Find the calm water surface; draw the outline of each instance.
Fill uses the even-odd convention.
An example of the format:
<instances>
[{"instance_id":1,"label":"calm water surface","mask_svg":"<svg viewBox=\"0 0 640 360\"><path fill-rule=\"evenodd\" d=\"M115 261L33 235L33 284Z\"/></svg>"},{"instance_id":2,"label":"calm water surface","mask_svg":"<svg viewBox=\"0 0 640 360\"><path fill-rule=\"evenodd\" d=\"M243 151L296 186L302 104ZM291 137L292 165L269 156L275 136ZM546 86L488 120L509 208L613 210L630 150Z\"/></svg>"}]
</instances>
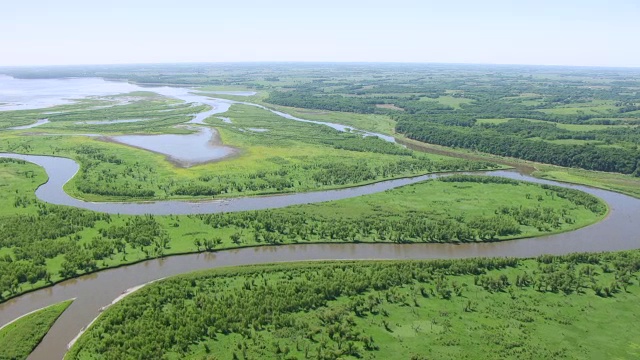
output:
<instances>
[{"instance_id":1,"label":"calm water surface","mask_svg":"<svg viewBox=\"0 0 640 360\"><path fill-rule=\"evenodd\" d=\"M544 254L557 254L634 249L640 247L640 233L635 222L640 212L640 200L624 195L583 186L562 184L534 178L511 171L497 171L486 174L578 189L602 198L611 208L610 215L599 223L568 233L504 242L453 245L449 244L312 244L254 248L170 257L104 271L64 282L49 288L36 291L0 304L0 326L32 310L71 298L78 298L59 319L30 358L35 359L60 359L64 355L68 342L99 313L99 309L109 303L127 289L157 279L190 271L217 267L275 262L332 259L414 259L459 258L483 256L504 256L529 257ZM273 196L196 202L178 201L163 201L143 203L99 203L85 202L71 197L62 191L62 186L78 172L78 165L70 159L16 154L0 154L0 157L13 157L33 162L45 168L50 180L38 188L36 195L44 201L110 213L133 214L187 214L255 210L341 199L369 194L433 178L439 175L429 175L408 179L392 180L370 185L346 189ZM53 106L90 95L104 95L143 90L155 92L187 101L211 105L211 110L196 115L191 123L202 124L208 116L226 111L233 101L214 99L194 94L188 89L165 87L145 88L131 84L107 82L101 79L34 80L39 83L24 84L33 80L17 80L0 75L0 103L7 103L0 110ZM279 115L293 120L324 124L341 131L354 131L351 127L296 118L287 114L267 109ZM391 137L362 132L394 141ZM204 139L210 134L196 134ZM155 140L144 139L148 143Z\"/></svg>"},{"instance_id":2,"label":"calm water surface","mask_svg":"<svg viewBox=\"0 0 640 360\"><path fill-rule=\"evenodd\" d=\"M158 153L166 155L168 160L179 165L187 167L208 162L224 159L238 153L238 149L231 147L222 145L216 130L209 127L198 127L196 133L183 135L175 134L149 135L126 135L110 137L113 141L124 144Z\"/></svg>"}]
</instances>

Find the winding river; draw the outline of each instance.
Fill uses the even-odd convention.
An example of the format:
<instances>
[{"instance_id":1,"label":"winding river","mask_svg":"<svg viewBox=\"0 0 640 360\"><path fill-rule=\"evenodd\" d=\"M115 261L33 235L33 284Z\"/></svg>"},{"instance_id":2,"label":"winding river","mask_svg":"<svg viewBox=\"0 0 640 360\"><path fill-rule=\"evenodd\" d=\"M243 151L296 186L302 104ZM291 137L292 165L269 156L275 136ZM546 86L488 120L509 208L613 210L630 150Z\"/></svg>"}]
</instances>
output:
<instances>
[{"instance_id":1,"label":"winding river","mask_svg":"<svg viewBox=\"0 0 640 360\"><path fill-rule=\"evenodd\" d=\"M334 259L412 259L457 258L484 256L501 256L530 257L542 254L564 254L572 252L590 252L624 250L640 248L640 233L635 222L640 212L640 200L622 194L583 186L566 184L534 178L514 171L492 171L484 174L578 189L603 199L610 207L610 214L601 222L572 232L527 239L502 242L465 244L318 244L267 246L170 257L147 261L87 275L60 283L54 286L29 293L0 304L0 326L35 309L71 298L77 299L57 321L38 347L31 355L30 359L58 359L63 357L67 345L83 327L96 317L102 307L109 304L127 289L161 278L195 270L229 266L291 261ZM132 214L187 214L240 211L273 208L341 199L379 192L401 186L447 175L441 174L385 181L373 184L345 189L281 195L208 201L164 201L137 203L99 203L80 201L63 192L63 185L75 175L79 168L73 160L55 157L14 154L0 154L0 156L22 159L42 166L49 176L49 181L37 189L36 194L43 201L109 213ZM221 112L220 104L232 104L218 99L216 108L196 116L191 123L201 123L208 116ZM167 88L177 97L198 97L190 101L201 102L203 97L189 94L187 89Z\"/></svg>"},{"instance_id":2,"label":"winding river","mask_svg":"<svg viewBox=\"0 0 640 360\"><path fill-rule=\"evenodd\" d=\"M578 189L599 197L609 204L610 214L601 222L572 232L535 238L502 242L465 244L319 244L270 246L168 257L103 271L63 282L54 286L23 295L0 305L0 325L31 311L70 298L78 298L59 319L30 358L35 359L61 358L66 351L66 346L80 330L98 314L100 308L107 305L126 289L161 278L195 270L227 266L293 261L333 259L412 259L457 258L484 256L504 256L529 257L544 254L564 254L572 252L590 252L632 249L640 247L640 237L635 220L640 211L640 200L614 192L538 179L511 171L492 171L484 174ZM13 154L1 154L0 156L23 159L43 166L51 179L36 191L36 195L43 201L111 213L132 214L150 213L154 214L223 212L271 208L340 199L374 193L425 180L448 175L446 174L430 175L387 181L348 189L320 191L303 194L294 194L200 202L168 201L141 203L99 203L85 202L72 198L63 191L62 187L77 171L78 165L71 159Z\"/></svg>"}]
</instances>

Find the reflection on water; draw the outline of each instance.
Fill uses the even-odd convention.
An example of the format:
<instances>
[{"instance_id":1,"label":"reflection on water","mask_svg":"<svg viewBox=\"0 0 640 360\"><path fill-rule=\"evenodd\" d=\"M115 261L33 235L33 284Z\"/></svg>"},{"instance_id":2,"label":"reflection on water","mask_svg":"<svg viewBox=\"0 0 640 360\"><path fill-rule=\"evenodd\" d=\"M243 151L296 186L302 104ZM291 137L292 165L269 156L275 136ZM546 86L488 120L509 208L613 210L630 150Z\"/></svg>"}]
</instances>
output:
<instances>
[{"instance_id":1,"label":"reflection on water","mask_svg":"<svg viewBox=\"0 0 640 360\"><path fill-rule=\"evenodd\" d=\"M73 103L73 100L85 98L89 96L100 96L120 94L140 90L140 87L129 83L108 81L98 78L43 79L17 79L4 75L0 75L0 111L34 109Z\"/></svg>"},{"instance_id":2,"label":"reflection on water","mask_svg":"<svg viewBox=\"0 0 640 360\"><path fill-rule=\"evenodd\" d=\"M239 151L232 147L222 145L216 130L208 127L198 127L196 133L184 135L171 134L157 135L132 135L114 136L110 138L114 141L120 143L162 154L167 155L169 160L182 166L189 166L223 159L235 154Z\"/></svg>"}]
</instances>

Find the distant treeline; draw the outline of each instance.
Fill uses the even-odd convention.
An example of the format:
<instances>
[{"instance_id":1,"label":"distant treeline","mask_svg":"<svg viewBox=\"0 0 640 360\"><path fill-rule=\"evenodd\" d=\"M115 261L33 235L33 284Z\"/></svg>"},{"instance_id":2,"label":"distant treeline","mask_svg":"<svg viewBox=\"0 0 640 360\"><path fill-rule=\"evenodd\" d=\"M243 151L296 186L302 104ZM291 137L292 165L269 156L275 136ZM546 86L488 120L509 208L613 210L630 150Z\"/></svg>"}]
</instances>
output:
<instances>
[{"instance_id":1,"label":"distant treeline","mask_svg":"<svg viewBox=\"0 0 640 360\"><path fill-rule=\"evenodd\" d=\"M615 172L640 176L640 150L612 147L601 147L590 144L583 145L561 144L530 140L519 136L480 127L450 126L435 124L420 118L410 117L400 117L396 127L397 131L405 134L410 138L424 142L446 146L464 148L504 156L569 167L575 167L592 170Z\"/></svg>"}]
</instances>

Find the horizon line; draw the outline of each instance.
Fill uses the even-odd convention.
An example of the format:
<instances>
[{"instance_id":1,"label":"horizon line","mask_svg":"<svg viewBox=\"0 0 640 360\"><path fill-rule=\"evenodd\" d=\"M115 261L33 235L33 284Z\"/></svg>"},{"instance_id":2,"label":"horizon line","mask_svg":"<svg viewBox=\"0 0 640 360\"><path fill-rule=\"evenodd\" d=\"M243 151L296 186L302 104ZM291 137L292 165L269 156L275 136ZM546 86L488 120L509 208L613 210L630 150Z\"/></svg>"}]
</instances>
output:
<instances>
[{"instance_id":1,"label":"horizon line","mask_svg":"<svg viewBox=\"0 0 640 360\"><path fill-rule=\"evenodd\" d=\"M612 69L628 69L639 70L640 66L591 65L542 64L518 63L504 63L444 62L410 61L326 61L304 60L271 60L267 61L255 60L244 60L242 61L188 61L166 62L142 62L120 63L86 63L64 64L40 64L18 65L0 65L0 69L11 68L45 68L68 67L114 66L165 65L202 65L257 64L324 64L339 65L358 64L381 65L452 65L475 66L511 66L534 67L561 68L589 68Z\"/></svg>"}]
</instances>

